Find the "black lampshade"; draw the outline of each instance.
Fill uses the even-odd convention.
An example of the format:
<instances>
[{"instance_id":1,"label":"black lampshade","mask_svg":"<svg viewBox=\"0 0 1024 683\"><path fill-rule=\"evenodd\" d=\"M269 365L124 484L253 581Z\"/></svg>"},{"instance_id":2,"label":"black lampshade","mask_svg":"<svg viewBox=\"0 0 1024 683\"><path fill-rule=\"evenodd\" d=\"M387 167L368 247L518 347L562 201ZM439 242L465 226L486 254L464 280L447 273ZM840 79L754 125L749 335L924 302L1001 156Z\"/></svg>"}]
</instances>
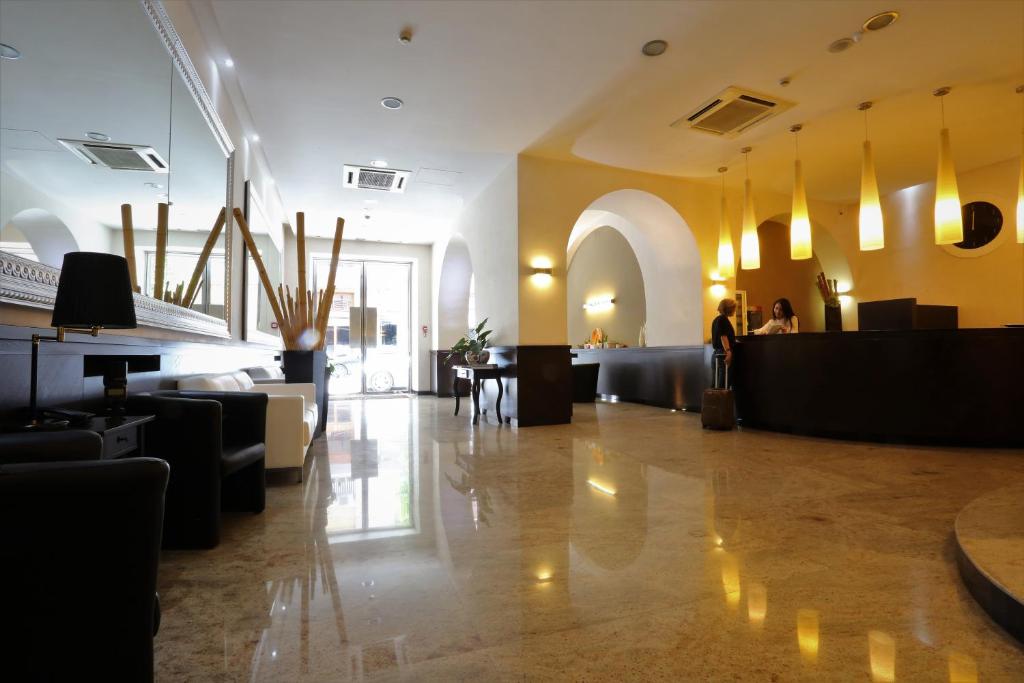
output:
<instances>
[{"instance_id":1,"label":"black lampshade","mask_svg":"<svg viewBox=\"0 0 1024 683\"><path fill-rule=\"evenodd\" d=\"M94 252L72 252L65 254L58 284L51 325L55 327L67 327L88 328L96 326L115 329L137 328L132 287L126 259L120 256Z\"/></svg>"}]
</instances>

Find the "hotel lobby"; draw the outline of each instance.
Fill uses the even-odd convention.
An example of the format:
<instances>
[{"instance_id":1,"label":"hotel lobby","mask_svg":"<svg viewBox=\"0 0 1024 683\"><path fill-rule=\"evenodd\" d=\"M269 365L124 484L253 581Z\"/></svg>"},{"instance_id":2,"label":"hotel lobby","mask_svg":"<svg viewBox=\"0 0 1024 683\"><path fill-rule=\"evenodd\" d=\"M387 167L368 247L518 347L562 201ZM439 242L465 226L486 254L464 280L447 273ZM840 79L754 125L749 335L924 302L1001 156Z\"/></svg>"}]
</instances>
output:
<instances>
[{"instance_id":1,"label":"hotel lobby","mask_svg":"<svg viewBox=\"0 0 1024 683\"><path fill-rule=\"evenodd\" d=\"M15 681L1024 681L1024 0L657 1L653 0L0 0L0 580L12 588L0 648L0 678Z\"/></svg>"}]
</instances>

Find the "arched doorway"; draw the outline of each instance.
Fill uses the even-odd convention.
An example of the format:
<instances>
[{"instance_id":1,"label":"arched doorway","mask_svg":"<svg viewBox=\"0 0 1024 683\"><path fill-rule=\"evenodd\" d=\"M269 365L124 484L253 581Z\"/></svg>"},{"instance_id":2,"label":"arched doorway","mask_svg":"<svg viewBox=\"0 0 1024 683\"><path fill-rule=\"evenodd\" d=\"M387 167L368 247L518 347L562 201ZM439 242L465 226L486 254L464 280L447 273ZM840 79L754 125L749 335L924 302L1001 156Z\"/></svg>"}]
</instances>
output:
<instances>
[{"instance_id":1,"label":"arched doorway","mask_svg":"<svg viewBox=\"0 0 1024 683\"><path fill-rule=\"evenodd\" d=\"M446 247L441 266L438 288L437 303L437 349L450 348L466 331L468 326L473 270L469 249L465 239L459 234L451 237Z\"/></svg>"},{"instance_id":2,"label":"arched doorway","mask_svg":"<svg viewBox=\"0 0 1024 683\"><path fill-rule=\"evenodd\" d=\"M641 190L625 189L609 193L592 202L579 216L570 234L567 246L567 263L571 263L582 242L595 230L606 227L613 228L628 242L639 266L645 293L645 312L647 344L651 346L674 345L694 345L702 343L703 316L701 290L701 260L695 237L687 224L675 209L656 195ZM575 344L581 340L569 339Z\"/></svg>"},{"instance_id":3,"label":"arched doorway","mask_svg":"<svg viewBox=\"0 0 1024 683\"><path fill-rule=\"evenodd\" d=\"M55 215L43 209L32 208L23 210L15 214L4 228L4 234L20 234L31 247L33 253L39 262L58 268L62 266L65 253L80 251L79 246L68 226Z\"/></svg>"},{"instance_id":4,"label":"arched doorway","mask_svg":"<svg viewBox=\"0 0 1024 683\"><path fill-rule=\"evenodd\" d=\"M568 259L566 284L567 302L567 324L570 343L576 344L588 341L593 328L601 328L606 334L609 341L623 343L632 346L637 343L647 315L645 289L641 270L635 254L627 239L613 226L601 226L592 231L576 245L574 252Z\"/></svg>"}]
</instances>

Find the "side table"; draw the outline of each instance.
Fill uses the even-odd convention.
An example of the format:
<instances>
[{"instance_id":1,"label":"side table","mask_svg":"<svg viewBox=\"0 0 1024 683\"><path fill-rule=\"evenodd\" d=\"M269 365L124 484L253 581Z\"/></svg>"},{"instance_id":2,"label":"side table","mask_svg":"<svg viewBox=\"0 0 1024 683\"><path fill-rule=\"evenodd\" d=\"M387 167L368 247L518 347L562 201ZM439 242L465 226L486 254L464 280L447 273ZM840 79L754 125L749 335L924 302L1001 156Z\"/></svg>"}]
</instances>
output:
<instances>
[{"instance_id":1,"label":"side table","mask_svg":"<svg viewBox=\"0 0 1024 683\"><path fill-rule=\"evenodd\" d=\"M486 365L454 365L455 377L452 387L456 402L454 415L458 417L460 406L460 399L457 389L458 379L467 379L471 381L472 387L471 395L473 400L474 412L472 424L477 426L480 413L479 398L481 382L490 379L495 380L498 386L498 394L496 404L496 409L499 425L504 423L500 407L503 395L503 385L501 379L504 375L504 370L498 366L493 364Z\"/></svg>"},{"instance_id":2,"label":"side table","mask_svg":"<svg viewBox=\"0 0 1024 683\"><path fill-rule=\"evenodd\" d=\"M97 433L103 438L103 446L102 459L114 459L129 456L141 457L145 455L145 424L155 420L155 416L150 415L142 416L98 416L91 419L86 429Z\"/></svg>"}]
</instances>

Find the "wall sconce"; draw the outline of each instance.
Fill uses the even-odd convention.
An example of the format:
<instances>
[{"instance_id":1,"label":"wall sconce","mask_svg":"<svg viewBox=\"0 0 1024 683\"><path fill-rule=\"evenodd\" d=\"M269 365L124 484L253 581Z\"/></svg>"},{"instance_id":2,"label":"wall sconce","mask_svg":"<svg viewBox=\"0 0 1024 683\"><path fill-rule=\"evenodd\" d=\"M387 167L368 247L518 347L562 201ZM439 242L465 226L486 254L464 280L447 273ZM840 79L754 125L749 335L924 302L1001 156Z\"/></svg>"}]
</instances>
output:
<instances>
[{"instance_id":1,"label":"wall sconce","mask_svg":"<svg viewBox=\"0 0 1024 683\"><path fill-rule=\"evenodd\" d=\"M607 296L586 301L583 305L583 310L590 312L596 312L606 310L612 308L616 301L615 297Z\"/></svg>"},{"instance_id":2,"label":"wall sconce","mask_svg":"<svg viewBox=\"0 0 1024 683\"><path fill-rule=\"evenodd\" d=\"M594 490L603 494L614 497L617 493L615 488L593 479L588 479L587 484Z\"/></svg>"},{"instance_id":3,"label":"wall sconce","mask_svg":"<svg viewBox=\"0 0 1024 683\"><path fill-rule=\"evenodd\" d=\"M553 266L550 260L546 258L539 257L531 261L529 273L530 280L536 287L545 288L549 286L553 278Z\"/></svg>"},{"instance_id":4,"label":"wall sconce","mask_svg":"<svg viewBox=\"0 0 1024 683\"><path fill-rule=\"evenodd\" d=\"M725 285L721 283L716 283L710 286L710 290L711 294L716 298L723 298L727 292L727 289Z\"/></svg>"}]
</instances>

